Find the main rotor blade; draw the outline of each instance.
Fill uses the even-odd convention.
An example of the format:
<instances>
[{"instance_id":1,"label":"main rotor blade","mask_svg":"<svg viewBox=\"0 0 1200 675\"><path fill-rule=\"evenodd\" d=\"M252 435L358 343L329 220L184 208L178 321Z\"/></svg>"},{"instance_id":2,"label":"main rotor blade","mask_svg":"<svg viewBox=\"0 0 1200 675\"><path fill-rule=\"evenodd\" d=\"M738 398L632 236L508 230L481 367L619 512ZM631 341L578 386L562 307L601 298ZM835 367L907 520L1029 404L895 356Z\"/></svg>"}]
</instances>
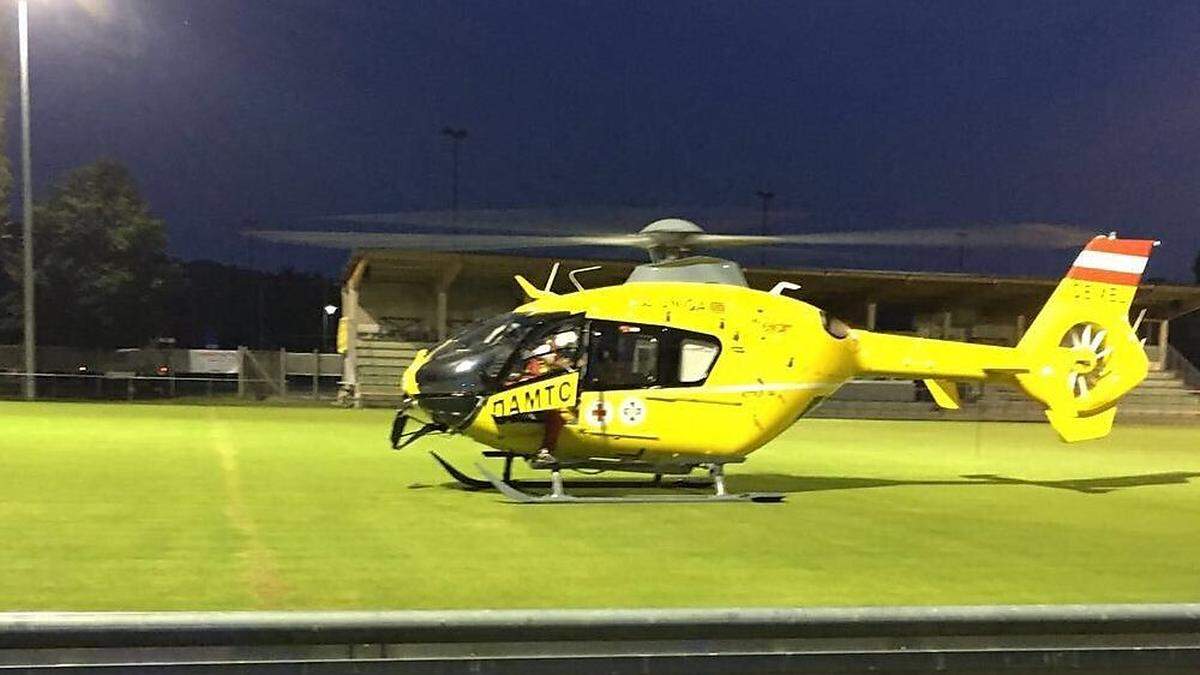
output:
<instances>
[{"instance_id":1,"label":"main rotor blade","mask_svg":"<svg viewBox=\"0 0 1200 675\"><path fill-rule=\"evenodd\" d=\"M1077 226L1040 223L1020 223L1020 224L982 228L931 228L894 230L826 232L759 236L747 235L703 235L699 241L713 238L709 246L735 246L781 244L794 245L846 245L936 247L955 247L1050 248L1055 249L1080 247L1096 234Z\"/></svg>"},{"instance_id":2,"label":"main rotor blade","mask_svg":"<svg viewBox=\"0 0 1200 675\"><path fill-rule=\"evenodd\" d=\"M343 249L366 248L389 248L436 251L485 251L514 249L592 246L640 247L647 245L642 236L632 234L610 235L487 235L481 234L449 235L410 233L262 230L244 232L249 236L277 243L294 244Z\"/></svg>"},{"instance_id":3,"label":"main rotor blade","mask_svg":"<svg viewBox=\"0 0 1200 675\"><path fill-rule=\"evenodd\" d=\"M536 234L551 232L583 234L633 232L641 225L639 220L625 218L621 213L611 212L600 218L598 214L583 214L570 209L476 209L456 212L443 210L407 211L384 213L341 214L322 217L314 220L371 225L387 225L438 230L452 228L470 230L489 230L502 232Z\"/></svg>"},{"instance_id":4,"label":"main rotor blade","mask_svg":"<svg viewBox=\"0 0 1200 675\"><path fill-rule=\"evenodd\" d=\"M1030 223L987 229L932 228L909 230L854 231L770 235L679 233L586 232L595 221L556 221L558 231L582 228L575 234L551 234L530 225L518 226L520 210L473 211L480 218L455 223L454 228L508 229L509 234L403 232L303 231L286 230L250 231L247 235L274 242L337 248L399 248L438 251L477 251L588 246L645 248L664 245L694 250L712 248L783 245L788 246L865 246L1073 248L1089 240L1092 233L1073 226ZM373 224L402 222L391 217L415 218L403 222L413 226L432 227L448 215L438 211L334 217L343 220ZM488 212L507 219L488 221ZM423 214L427 219L414 217Z\"/></svg>"},{"instance_id":5,"label":"main rotor blade","mask_svg":"<svg viewBox=\"0 0 1200 675\"><path fill-rule=\"evenodd\" d=\"M467 230L491 230L515 233L543 234L548 232L583 234L629 233L637 231L649 223L664 218L685 218L711 229L742 230L759 219L759 210L742 207L705 207L683 206L641 207L620 205L584 207L536 207L528 208L403 211L380 213L340 214L320 217L312 220L378 225L406 226L432 229L459 228ZM771 211L772 222L799 223L807 217L806 211Z\"/></svg>"}]
</instances>

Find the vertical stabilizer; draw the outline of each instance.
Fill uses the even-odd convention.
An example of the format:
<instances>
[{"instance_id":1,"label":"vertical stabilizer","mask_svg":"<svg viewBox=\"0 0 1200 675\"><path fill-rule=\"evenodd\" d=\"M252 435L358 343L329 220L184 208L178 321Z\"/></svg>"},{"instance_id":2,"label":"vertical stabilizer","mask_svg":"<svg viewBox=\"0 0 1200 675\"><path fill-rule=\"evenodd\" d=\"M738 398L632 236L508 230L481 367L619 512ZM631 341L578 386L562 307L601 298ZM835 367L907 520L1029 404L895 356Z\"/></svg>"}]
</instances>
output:
<instances>
[{"instance_id":1,"label":"vertical stabilizer","mask_svg":"<svg viewBox=\"0 0 1200 675\"><path fill-rule=\"evenodd\" d=\"M1145 379L1149 362L1129 320L1129 312L1139 283L1156 241L1120 239L1112 235L1095 237L1078 256L1016 348L1025 354L1030 370L1014 377L1024 391L1047 407L1047 419L1065 441L1089 440L1109 434L1118 400Z\"/></svg>"}]
</instances>

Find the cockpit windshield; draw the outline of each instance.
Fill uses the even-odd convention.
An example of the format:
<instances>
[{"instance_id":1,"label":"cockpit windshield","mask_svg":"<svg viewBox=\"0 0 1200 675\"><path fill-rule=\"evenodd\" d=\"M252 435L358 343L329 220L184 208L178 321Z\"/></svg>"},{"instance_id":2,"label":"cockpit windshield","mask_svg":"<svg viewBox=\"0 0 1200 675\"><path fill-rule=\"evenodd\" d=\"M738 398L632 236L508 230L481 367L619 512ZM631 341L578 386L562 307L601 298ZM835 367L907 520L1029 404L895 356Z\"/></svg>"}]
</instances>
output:
<instances>
[{"instance_id":1,"label":"cockpit windshield","mask_svg":"<svg viewBox=\"0 0 1200 675\"><path fill-rule=\"evenodd\" d=\"M490 346L499 342L518 341L537 320L532 316L510 312L478 321L470 325L451 337L435 349L435 354L447 349L458 349L479 346Z\"/></svg>"}]
</instances>

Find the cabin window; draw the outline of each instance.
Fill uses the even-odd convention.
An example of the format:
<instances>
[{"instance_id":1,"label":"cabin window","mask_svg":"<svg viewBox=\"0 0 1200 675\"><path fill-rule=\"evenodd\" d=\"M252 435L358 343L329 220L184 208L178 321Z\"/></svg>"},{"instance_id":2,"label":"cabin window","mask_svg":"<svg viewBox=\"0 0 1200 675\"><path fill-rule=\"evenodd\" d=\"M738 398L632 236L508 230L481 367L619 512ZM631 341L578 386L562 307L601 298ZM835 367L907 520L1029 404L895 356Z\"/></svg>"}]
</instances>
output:
<instances>
[{"instance_id":1,"label":"cabin window","mask_svg":"<svg viewBox=\"0 0 1200 675\"><path fill-rule=\"evenodd\" d=\"M695 386L706 380L720 351L720 343L715 338L694 332L652 325L596 320L592 320L589 329L585 387L592 390L632 389L654 387Z\"/></svg>"},{"instance_id":2,"label":"cabin window","mask_svg":"<svg viewBox=\"0 0 1200 675\"><path fill-rule=\"evenodd\" d=\"M659 331L649 329L643 332L643 327L626 324L595 326L590 335L591 344L589 349L588 380L597 389L614 389L637 388L657 385L659 378L658 362L659 358Z\"/></svg>"},{"instance_id":3,"label":"cabin window","mask_svg":"<svg viewBox=\"0 0 1200 675\"><path fill-rule=\"evenodd\" d=\"M692 384L705 381L720 350L719 346L715 341L708 338L699 339L689 337L681 340L680 345L680 355L678 373L678 381L682 384Z\"/></svg>"}]
</instances>

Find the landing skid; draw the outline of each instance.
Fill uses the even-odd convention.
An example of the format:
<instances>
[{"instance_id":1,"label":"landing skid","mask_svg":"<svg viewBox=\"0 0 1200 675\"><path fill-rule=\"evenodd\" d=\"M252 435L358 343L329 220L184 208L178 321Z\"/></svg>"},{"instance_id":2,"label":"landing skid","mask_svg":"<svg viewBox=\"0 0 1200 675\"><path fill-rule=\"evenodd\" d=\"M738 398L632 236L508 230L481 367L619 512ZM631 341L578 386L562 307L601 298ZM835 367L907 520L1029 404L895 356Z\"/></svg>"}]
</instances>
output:
<instances>
[{"instance_id":1,"label":"landing skid","mask_svg":"<svg viewBox=\"0 0 1200 675\"><path fill-rule=\"evenodd\" d=\"M482 490L492 488L492 484L488 480L480 479L465 474L435 452L430 451L430 454L453 479L457 481L469 490Z\"/></svg>"},{"instance_id":2,"label":"landing skid","mask_svg":"<svg viewBox=\"0 0 1200 675\"><path fill-rule=\"evenodd\" d=\"M566 494L558 471L553 471L554 478L551 482L552 493L544 495L532 495L519 489L497 477L478 464L475 466L488 480L493 486L512 502L528 504L611 503L700 503L723 502L751 502L766 503L781 502L785 495L777 493L754 493L728 494L723 491L723 481L717 480L714 484L718 489L716 494L710 495L682 494L662 495L602 496L586 496L582 497ZM713 477L720 476L720 471L716 470Z\"/></svg>"},{"instance_id":3,"label":"landing skid","mask_svg":"<svg viewBox=\"0 0 1200 675\"><path fill-rule=\"evenodd\" d=\"M647 481L629 480L589 480L579 481L563 481L564 487L599 488L690 488L712 489L713 485L712 481L696 480ZM430 451L431 455L451 477L469 490L481 490L494 489L495 485L491 480L476 478L465 473L434 452ZM512 480L511 475L511 456L506 457L504 477L500 481L513 487L540 489L552 489L552 482L543 480Z\"/></svg>"}]
</instances>

